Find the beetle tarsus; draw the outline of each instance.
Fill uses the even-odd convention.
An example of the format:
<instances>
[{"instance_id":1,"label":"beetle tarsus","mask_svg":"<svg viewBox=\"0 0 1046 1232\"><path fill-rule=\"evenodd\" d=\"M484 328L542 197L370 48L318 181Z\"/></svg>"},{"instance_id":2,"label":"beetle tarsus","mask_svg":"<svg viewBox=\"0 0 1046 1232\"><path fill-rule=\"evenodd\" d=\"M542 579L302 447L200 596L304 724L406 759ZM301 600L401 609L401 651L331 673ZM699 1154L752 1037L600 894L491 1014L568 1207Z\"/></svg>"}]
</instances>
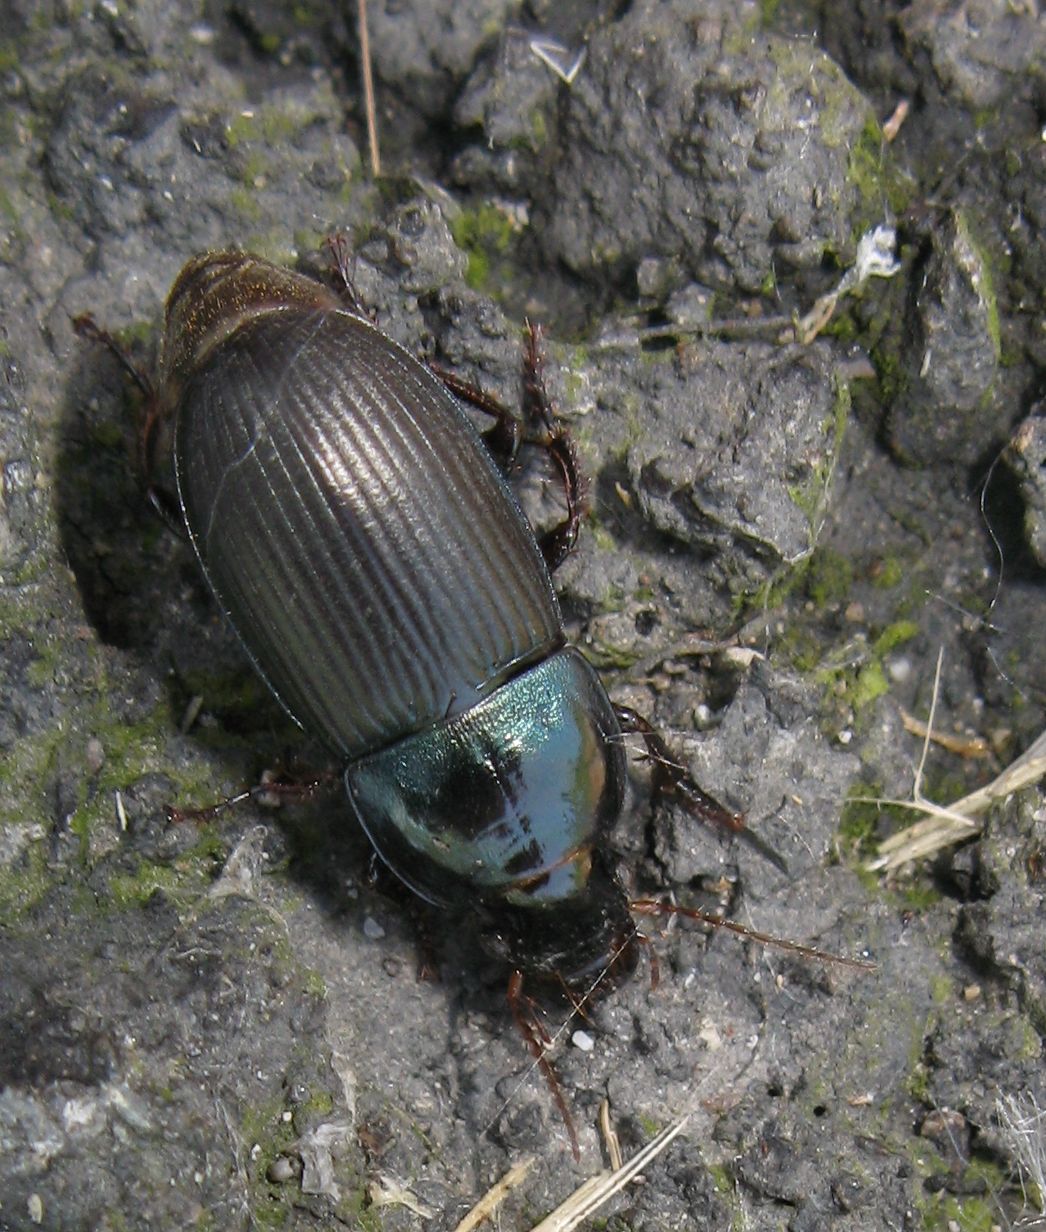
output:
<instances>
[{"instance_id":1,"label":"beetle tarsus","mask_svg":"<svg viewBox=\"0 0 1046 1232\"><path fill-rule=\"evenodd\" d=\"M586 506L587 484L580 466L574 441L564 424L557 419L555 409L544 382L540 327L529 320L525 321L526 341L524 357L523 410L525 422L532 431L538 430L542 438L540 442L560 472L566 506L566 516L561 522L539 537L539 545L550 572L554 572L576 546L581 518Z\"/></svg>"},{"instance_id":2,"label":"beetle tarsus","mask_svg":"<svg viewBox=\"0 0 1046 1232\"><path fill-rule=\"evenodd\" d=\"M523 424L519 417L497 399L477 385L435 364L430 364L431 369L453 395L494 420L492 426L481 434L485 446L504 472L509 472L514 468L521 443L534 443L526 439Z\"/></svg>"}]
</instances>

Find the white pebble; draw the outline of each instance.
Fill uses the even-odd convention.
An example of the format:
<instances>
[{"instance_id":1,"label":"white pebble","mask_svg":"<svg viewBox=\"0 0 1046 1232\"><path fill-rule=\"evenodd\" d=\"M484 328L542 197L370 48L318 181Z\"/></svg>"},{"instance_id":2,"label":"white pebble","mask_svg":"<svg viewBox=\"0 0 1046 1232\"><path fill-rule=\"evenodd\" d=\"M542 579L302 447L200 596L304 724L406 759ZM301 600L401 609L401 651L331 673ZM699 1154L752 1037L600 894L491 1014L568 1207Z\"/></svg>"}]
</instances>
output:
<instances>
[{"instance_id":1,"label":"white pebble","mask_svg":"<svg viewBox=\"0 0 1046 1232\"><path fill-rule=\"evenodd\" d=\"M594 1048L594 1041L591 1035L585 1031L580 1029L573 1032L571 1039L574 1046L585 1052L592 1052Z\"/></svg>"}]
</instances>

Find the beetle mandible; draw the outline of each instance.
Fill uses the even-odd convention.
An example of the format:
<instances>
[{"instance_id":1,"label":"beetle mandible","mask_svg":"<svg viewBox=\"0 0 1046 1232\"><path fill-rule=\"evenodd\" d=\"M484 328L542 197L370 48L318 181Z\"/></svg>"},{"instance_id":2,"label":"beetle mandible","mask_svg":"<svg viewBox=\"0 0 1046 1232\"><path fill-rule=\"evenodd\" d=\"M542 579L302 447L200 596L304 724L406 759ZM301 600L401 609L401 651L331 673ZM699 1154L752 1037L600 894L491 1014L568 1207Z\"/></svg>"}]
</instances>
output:
<instances>
[{"instance_id":1,"label":"beetle mandible","mask_svg":"<svg viewBox=\"0 0 1046 1232\"><path fill-rule=\"evenodd\" d=\"M173 421L177 498L186 529L210 588L262 677L291 716L341 760L351 809L384 862L423 900L475 916L482 946L509 965L512 1013L553 1091L577 1154L575 1131L543 1049L546 1040L523 990L524 975L554 978L572 994L582 994L602 971L621 979L635 966L637 933L630 910L652 912L654 904L627 902L606 835L624 809L626 774L624 731L642 736L654 766L654 786L702 818L748 835L739 817L705 794L671 757L657 733L636 713L612 704L595 670L567 640L549 573L574 546L582 495L573 446L543 397L534 330L529 333L527 389L536 433L564 476L567 517L538 541L488 445L512 457L522 435L517 420L461 382L437 376L326 285L244 253L211 251L188 261L169 292L156 386L138 376L149 396L142 451L148 455L157 422ZM497 421L484 439L449 389L474 401ZM113 343L85 318L80 330Z\"/></svg>"}]
</instances>

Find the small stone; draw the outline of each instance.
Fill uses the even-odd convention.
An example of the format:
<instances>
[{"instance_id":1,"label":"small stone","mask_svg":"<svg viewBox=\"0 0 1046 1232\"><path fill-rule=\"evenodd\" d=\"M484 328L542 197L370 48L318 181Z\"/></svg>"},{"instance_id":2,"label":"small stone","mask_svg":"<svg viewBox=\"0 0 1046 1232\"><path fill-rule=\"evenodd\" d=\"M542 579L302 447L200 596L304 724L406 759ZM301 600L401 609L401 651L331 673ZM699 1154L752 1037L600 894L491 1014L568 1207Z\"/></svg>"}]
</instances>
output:
<instances>
[{"instance_id":1,"label":"small stone","mask_svg":"<svg viewBox=\"0 0 1046 1232\"><path fill-rule=\"evenodd\" d=\"M268 1167L266 1175L269 1181L278 1184L286 1183L294 1179L298 1175L299 1171L296 1161L285 1155L281 1155L276 1157Z\"/></svg>"}]
</instances>

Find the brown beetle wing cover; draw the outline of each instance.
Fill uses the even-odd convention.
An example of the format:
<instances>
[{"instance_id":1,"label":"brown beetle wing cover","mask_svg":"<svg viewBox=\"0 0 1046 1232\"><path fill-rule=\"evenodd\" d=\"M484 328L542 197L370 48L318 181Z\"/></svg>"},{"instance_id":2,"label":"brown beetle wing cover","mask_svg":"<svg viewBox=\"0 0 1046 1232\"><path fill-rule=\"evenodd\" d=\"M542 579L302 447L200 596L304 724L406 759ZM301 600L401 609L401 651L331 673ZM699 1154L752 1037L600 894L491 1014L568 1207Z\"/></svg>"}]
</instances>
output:
<instances>
[{"instance_id":1,"label":"brown beetle wing cover","mask_svg":"<svg viewBox=\"0 0 1046 1232\"><path fill-rule=\"evenodd\" d=\"M343 757L355 757L469 708L529 662L540 660L564 640L550 579L528 523L468 418L433 373L369 323L344 312L289 310L261 314L240 327L187 382L176 414L176 473L185 522L209 583L261 674L294 718Z\"/></svg>"}]
</instances>

